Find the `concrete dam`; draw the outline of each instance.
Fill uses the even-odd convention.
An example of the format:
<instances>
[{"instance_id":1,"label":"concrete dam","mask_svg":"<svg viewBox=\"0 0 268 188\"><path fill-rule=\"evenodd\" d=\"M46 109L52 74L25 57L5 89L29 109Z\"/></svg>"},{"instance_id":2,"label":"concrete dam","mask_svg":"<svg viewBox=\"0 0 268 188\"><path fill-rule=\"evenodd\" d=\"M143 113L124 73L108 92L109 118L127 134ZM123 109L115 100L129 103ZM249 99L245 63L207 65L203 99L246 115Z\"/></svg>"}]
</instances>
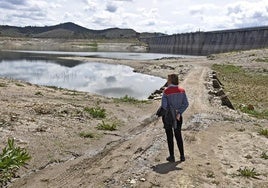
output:
<instances>
[{"instance_id":1,"label":"concrete dam","mask_svg":"<svg viewBox=\"0 0 268 188\"><path fill-rule=\"evenodd\" d=\"M263 27L259 27L239 29L204 32L187 33L147 38L140 39L144 42L148 44L149 48L149 52L156 53L167 53L187 55L207 55L215 53L219 53L233 51L255 49L264 48L268 47L268 26Z\"/></svg>"}]
</instances>

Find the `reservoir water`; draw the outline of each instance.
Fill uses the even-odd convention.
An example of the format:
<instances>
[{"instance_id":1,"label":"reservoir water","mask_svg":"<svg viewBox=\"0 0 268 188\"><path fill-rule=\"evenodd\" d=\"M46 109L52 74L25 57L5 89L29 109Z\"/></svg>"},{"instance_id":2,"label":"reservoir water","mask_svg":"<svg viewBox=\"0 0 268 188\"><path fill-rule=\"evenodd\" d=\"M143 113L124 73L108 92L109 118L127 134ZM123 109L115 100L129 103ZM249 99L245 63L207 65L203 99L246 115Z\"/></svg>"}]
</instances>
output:
<instances>
[{"instance_id":1,"label":"reservoir water","mask_svg":"<svg viewBox=\"0 0 268 188\"><path fill-rule=\"evenodd\" d=\"M40 85L53 86L75 90L84 91L117 98L127 95L139 99L146 99L151 93L165 84L166 80L161 78L144 74L133 72L133 68L123 65L115 65L85 61L64 60L56 58L57 55L77 55L82 56L79 52L66 53L64 52L44 52L40 53L34 52L2 52L0 54L0 77L4 77L21 80ZM124 56L117 56L121 53L104 53L111 58L125 59L129 57L138 57L138 59L153 59L153 54L149 54L122 53ZM167 57L155 53L155 58ZM97 56L103 57L103 54L97 54ZM117 58L112 56L116 54ZM89 54L81 54L85 56Z\"/></svg>"}]
</instances>

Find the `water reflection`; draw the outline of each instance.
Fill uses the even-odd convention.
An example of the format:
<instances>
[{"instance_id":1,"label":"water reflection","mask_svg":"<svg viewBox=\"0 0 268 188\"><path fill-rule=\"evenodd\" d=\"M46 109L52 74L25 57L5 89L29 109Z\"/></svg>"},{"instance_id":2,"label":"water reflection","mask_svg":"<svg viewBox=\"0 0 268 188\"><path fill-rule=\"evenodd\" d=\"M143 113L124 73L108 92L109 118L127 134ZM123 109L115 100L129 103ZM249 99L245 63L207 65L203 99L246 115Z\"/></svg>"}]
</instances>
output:
<instances>
[{"instance_id":1,"label":"water reflection","mask_svg":"<svg viewBox=\"0 0 268 188\"><path fill-rule=\"evenodd\" d=\"M33 53L30 51L19 52L15 51L0 51L0 62L3 61L19 61L23 60L34 61L42 60L44 62L52 62L61 65L69 67L73 67L82 63L81 61L75 60L69 60L67 61L63 59L58 58L59 54L50 53L52 54L46 53ZM66 54L65 56L72 56L70 55Z\"/></svg>"},{"instance_id":2,"label":"water reflection","mask_svg":"<svg viewBox=\"0 0 268 188\"><path fill-rule=\"evenodd\" d=\"M146 60L159 59L165 57L174 57L178 58L189 57L193 58L197 56L180 55L176 54L170 54L150 53L140 53L120 52L75 52L55 51L29 51L21 50L13 51L15 50L11 51L6 51L4 52L26 54L28 55L31 54L31 56L40 56L45 55L45 56L49 55L49 56L53 57L61 55L68 56L77 56L92 57L105 58L120 59L139 60Z\"/></svg>"},{"instance_id":3,"label":"water reflection","mask_svg":"<svg viewBox=\"0 0 268 188\"><path fill-rule=\"evenodd\" d=\"M133 72L132 68L127 66L88 62L73 62L65 61L61 63L57 61L47 60L41 60L31 59L19 57L11 60L6 60L3 57L0 63L0 76L12 78L27 81L31 83L42 85L47 85L90 92L99 94L110 97L121 97L127 95L140 99L145 99L155 90L160 88L165 82L165 80L160 78L143 74Z\"/></svg>"}]
</instances>

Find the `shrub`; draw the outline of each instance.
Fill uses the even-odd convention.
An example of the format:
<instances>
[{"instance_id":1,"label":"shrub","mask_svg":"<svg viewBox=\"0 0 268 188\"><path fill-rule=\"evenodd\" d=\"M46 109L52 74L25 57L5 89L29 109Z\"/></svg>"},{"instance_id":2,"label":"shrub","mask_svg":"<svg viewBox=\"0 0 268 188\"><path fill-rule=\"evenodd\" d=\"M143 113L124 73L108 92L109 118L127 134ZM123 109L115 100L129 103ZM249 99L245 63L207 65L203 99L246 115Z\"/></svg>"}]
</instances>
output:
<instances>
[{"instance_id":1,"label":"shrub","mask_svg":"<svg viewBox=\"0 0 268 188\"><path fill-rule=\"evenodd\" d=\"M261 157L262 158L266 160L268 159L268 157L267 152L262 152Z\"/></svg>"},{"instance_id":2,"label":"shrub","mask_svg":"<svg viewBox=\"0 0 268 188\"><path fill-rule=\"evenodd\" d=\"M85 138L94 138L95 137L94 133L88 132L83 132L79 133L79 136Z\"/></svg>"},{"instance_id":3,"label":"shrub","mask_svg":"<svg viewBox=\"0 0 268 188\"><path fill-rule=\"evenodd\" d=\"M85 111L89 113L93 118L105 118L106 116L106 110L103 108L99 107L95 107L91 108L85 107L84 110Z\"/></svg>"},{"instance_id":4,"label":"shrub","mask_svg":"<svg viewBox=\"0 0 268 188\"><path fill-rule=\"evenodd\" d=\"M36 95L43 96L42 92L39 91L34 94Z\"/></svg>"},{"instance_id":5,"label":"shrub","mask_svg":"<svg viewBox=\"0 0 268 188\"><path fill-rule=\"evenodd\" d=\"M215 178L215 176L214 172L211 171L207 173L207 178Z\"/></svg>"},{"instance_id":6,"label":"shrub","mask_svg":"<svg viewBox=\"0 0 268 188\"><path fill-rule=\"evenodd\" d=\"M117 130L117 124L115 123L110 124L106 123L105 123L103 120L101 124L100 122L97 126L97 129L100 130L107 130L112 131Z\"/></svg>"},{"instance_id":7,"label":"shrub","mask_svg":"<svg viewBox=\"0 0 268 188\"><path fill-rule=\"evenodd\" d=\"M244 169L239 168L238 172L240 173L239 176L242 176L248 178L257 178L258 175L259 177L259 175L255 170L255 168L250 169L246 167L244 167Z\"/></svg>"},{"instance_id":8,"label":"shrub","mask_svg":"<svg viewBox=\"0 0 268 188\"><path fill-rule=\"evenodd\" d=\"M15 83L16 86L20 87L24 87L24 85L20 83Z\"/></svg>"},{"instance_id":9,"label":"shrub","mask_svg":"<svg viewBox=\"0 0 268 188\"><path fill-rule=\"evenodd\" d=\"M11 125L10 122L3 119L0 119L0 127L6 127Z\"/></svg>"},{"instance_id":10,"label":"shrub","mask_svg":"<svg viewBox=\"0 0 268 188\"><path fill-rule=\"evenodd\" d=\"M31 157L28 152L24 149L19 147L15 147L14 144L14 139L8 139L8 145L5 147L0 155L0 185L2 186L6 184L7 182L11 180L11 178L15 177L15 174L20 167L26 166L27 163L26 162L31 159Z\"/></svg>"},{"instance_id":11,"label":"shrub","mask_svg":"<svg viewBox=\"0 0 268 188\"><path fill-rule=\"evenodd\" d=\"M267 137L268 139L268 129L261 129L259 132L259 134Z\"/></svg>"},{"instance_id":12,"label":"shrub","mask_svg":"<svg viewBox=\"0 0 268 188\"><path fill-rule=\"evenodd\" d=\"M246 107L240 107L239 110L240 108L241 112L246 113L258 118L263 118L268 117L268 112L267 110L259 111L255 110L251 110Z\"/></svg>"},{"instance_id":13,"label":"shrub","mask_svg":"<svg viewBox=\"0 0 268 188\"><path fill-rule=\"evenodd\" d=\"M115 99L116 102L125 102L134 104L141 103L145 103L148 101L144 100L139 100L133 97L126 95L125 96L118 99Z\"/></svg>"},{"instance_id":14,"label":"shrub","mask_svg":"<svg viewBox=\"0 0 268 188\"><path fill-rule=\"evenodd\" d=\"M0 83L0 87L7 87L7 84L3 83Z\"/></svg>"}]
</instances>

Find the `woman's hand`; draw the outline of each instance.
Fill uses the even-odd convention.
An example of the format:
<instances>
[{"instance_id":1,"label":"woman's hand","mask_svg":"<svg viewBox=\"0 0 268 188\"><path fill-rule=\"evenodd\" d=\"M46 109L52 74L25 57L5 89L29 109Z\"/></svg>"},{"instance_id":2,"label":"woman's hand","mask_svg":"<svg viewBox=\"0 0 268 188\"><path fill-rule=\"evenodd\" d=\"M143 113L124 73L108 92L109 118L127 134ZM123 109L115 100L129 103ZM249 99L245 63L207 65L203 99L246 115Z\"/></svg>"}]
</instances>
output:
<instances>
[{"instance_id":1,"label":"woman's hand","mask_svg":"<svg viewBox=\"0 0 268 188\"><path fill-rule=\"evenodd\" d=\"M180 120L180 116L181 116L179 112L176 116L176 118L179 122Z\"/></svg>"}]
</instances>

